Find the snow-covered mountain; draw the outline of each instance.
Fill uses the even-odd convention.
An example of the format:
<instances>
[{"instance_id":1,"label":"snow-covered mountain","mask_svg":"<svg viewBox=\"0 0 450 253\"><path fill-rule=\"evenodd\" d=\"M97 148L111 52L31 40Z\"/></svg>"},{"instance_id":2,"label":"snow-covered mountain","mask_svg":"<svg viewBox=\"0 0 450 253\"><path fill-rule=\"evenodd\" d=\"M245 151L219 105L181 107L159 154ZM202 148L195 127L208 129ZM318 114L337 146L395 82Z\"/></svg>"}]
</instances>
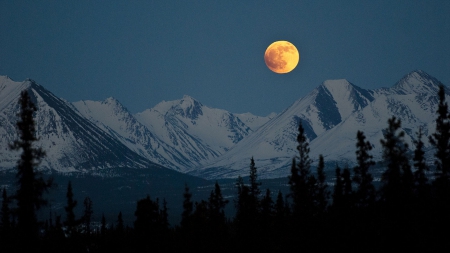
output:
<instances>
[{"instance_id":1,"label":"snow-covered mountain","mask_svg":"<svg viewBox=\"0 0 450 253\"><path fill-rule=\"evenodd\" d=\"M135 115L136 119L143 124L153 133L170 146L174 148L188 160L184 160L188 166L183 167L186 170L197 168L206 162L210 161L220 156L253 131L250 127L242 122L240 118L230 112L205 106L190 96L185 95L182 99L171 101L164 101L149 109ZM249 114L247 119L256 118L256 116ZM262 123L258 122L251 126L255 127L259 126Z\"/></svg>"},{"instance_id":2,"label":"snow-covered mountain","mask_svg":"<svg viewBox=\"0 0 450 253\"><path fill-rule=\"evenodd\" d=\"M379 89L374 91L374 101L367 106L350 115L346 120L331 130L315 139L311 144L312 155L317 157L319 153L325 154L324 158L330 161L338 161L353 164L355 160L356 131L362 130L373 147L372 154L377 161L381 160L381 156L382 148L379 140L383 138L382 129L387 128L387 119L393 116L401 120L402 129L405 133L405 141L413 151L414 147L413 140L417 140L417 133L421 127L424 134L423 140L429 158L433 157L433 151L428 141L428 136L435 132L435 120L437 116L439 81L422 71L414 71L404 77L392 87L388 89ZM447 88L446 93L448 102L450 92Z\"/></svg>"},{"instance_id":3,"label":"snow-covered mountain","mask_svg":"<svg viewBox=\"0 0 450 253\"><path fill-rule=\"evenodd\" d=\"M308 95L294 102L290 107L268 122L225 154L213 162L191 173L208 178L245 176L248 172L251 157L253 157L262 177L278 177L288 175L293 157L297 154L296 145L296 137L298 133L298 122L302 123L310 143L310 158L317 160L319 154L323 154L327 162L333 163L338 162L353 165L356 159L355 155L356 135L358 130L364 131L367 138L374 146L373 153L376 160L381 160L381 150L380 139L383 138L382 130L387 127L387 121L392 115L402 120L402 129L406 132L405 140L413 150L412 140L416 138L416 133L421 126L425 135L424 140L426 148L430 148L426 137L433 132L438 100L437 95L439 81L422 71L415 71L408 74L392 87L373 90L366 90L352 84L345 80L332 80L326 81Z\"/></svg>"},{"instance_id":4,"label":"snow-covered mountain","mask_svg":"<svg viewBox=\"0 0 450 253\"><path fill-rule=\"evenodd\" d=\"M11 169L15 166L20 154L9 150L7 145L17 139L17 132L15 126L19 109L18 100L21 90L28 91L38 110L35 115L36 133L39 138L37 145L43 148L47 155L38 168L42 169L52 169L65 172L74 171L90 171L94 169L130 167L134 168L161 167L139 155L120 142L116 137L108 134L85 118L69 103L57 97L32 80L28 79L23 82L15 82L5 76L0 76L0 147L0 169Z\"/></svg>"},{"instance_id":5,"label":"snow-covered mountain","mask_svg":"<svg viewBox=\"0 0 450 253\"><path fill-rule=\"evenodd\" d=\"M239 117L227 111L208 107L188 96L184 96L181 100L162 102L153 108L133 116L120 102L113 98L109 98L104 101L82 101L70 103L58 98L34 81L15 82L5 76L0 76L0 141L2 148L0 152L0 169L13 168L19 156L6 147L17 137L15 125L17 119L19 94L24 89L28 89L38 108L36 115L37 135L41 138L38 144L47 152L47 156L41 164L41 168L62 171L90 170L94 168L129 167L141 168L156 164L183 172L199 167L205 162L218 157L262 124L268 121L269 117L259 117L248 113L240 116L252 126L250 127L243 123Z\"/></svg>"},{"instance_id":6,"label":"snow-covered mountain","mask_svg":"<svg viewBox=\"0 0 450 253\"><path fill-rule=\"evenodd\" d=\"M86 118L96 125L101 129L112 136L133 151L155 163L159 164L172 169L178 170L189 165L189 160L176 150L162 141L149 130L146 126L141 123L117 100L113 98L109 98L104 101L81 101L73 103L74 107Z\"/></svg>"},{"instance_id":7,"label":"snow-covered mountain","mask_svg":"<svg viewBox=\"0 0 450 253\"><path fill-rule=\"evenodd\" d=\"M143 168L158 165L206 178L247 176L251 157L254 157L261 178L282 177L288 175L292 159L296 154L298 123L302 123L311 148L310 157L315 160L322 153L328 163L344 163L352 166L355 161L356 132L361 129L374 147L372 154L379 161L381 157L381 146L382 130L387 127L387 119L394 115L402 120L402 128L406 134L405 138L411 149L419 127L423 129L425 146L431 158L432 153L427 136L434 132L436 113L438 100L437 95L439 81L422 71L413 71L391 87L372 90L365 90L345 80L327 80L305 97L299 99L281 113L260 117L250 113L236 114L206 106L189 96L173 101L164 101L152 108L133 115L113 97L102 101L79 101L71 104L57 97L33 81L15 82L5 76L0 76L0 170L15 167L18 154L8 150L7 145L17 137L15 126L19 109L17 101L21 90L28 89L38 108L36 115L37 133L41 139L38 144L48 153L40 168L63 171L75 171L117 167Z\"/></svg>"}]
</instances>

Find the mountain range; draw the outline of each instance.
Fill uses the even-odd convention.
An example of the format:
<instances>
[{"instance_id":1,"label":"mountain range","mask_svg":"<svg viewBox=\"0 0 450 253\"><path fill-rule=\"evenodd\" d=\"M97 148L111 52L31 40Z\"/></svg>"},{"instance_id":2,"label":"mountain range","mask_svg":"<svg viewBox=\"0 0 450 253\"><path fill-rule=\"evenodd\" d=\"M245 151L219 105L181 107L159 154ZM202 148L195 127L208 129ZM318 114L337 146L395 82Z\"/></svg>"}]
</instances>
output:
<instances>
[{"instance_id":1,"label":"mountain range","mask_svg":"<svg viewBox=\"0 0 450 253\"><path fill-rule=\"evenodd\" d=\"M371 90L361 88L345 80L327 80L304 97L300 98L282 112L262 117L249 113L237 114L206 106L186 94L181 100L163 101L150 109L134 114L113 97L102 101L82 101L71 103L59 98L31 79L18 83L5 76L0 76L0 170L13 169L19 154L8 149L8 144L17 138L15 124L19 110L18 99L21 91L27 89L38 109L35 118L39 140L37 144L45 150L47 155L40 165L40 169L68 172L108 173L108 168L165 168L209 179L218 178L230 178L247 175L251 157L254 158L261 178L284 177L288 175L292 160L296 154L298 123L302 123L311 148L310 156L315 162L322 153L326 162L331 165L337 163L352 166L355 162L356 131L363 131L373 147L372 154L377 161L381 161L381 148L380 141L383 137L383 129L387 127L387 119L394 115L401 120L406 142L410 149L414 149L413 141L417 139L416 131L422 128L427 156L432 159L432 151L427 137L434 132L438 100L437 92L441 83L423 71L417 70L406 75L391 87ZM450 93L446 87L447 100Z\"/></svg>"}]
</instances>

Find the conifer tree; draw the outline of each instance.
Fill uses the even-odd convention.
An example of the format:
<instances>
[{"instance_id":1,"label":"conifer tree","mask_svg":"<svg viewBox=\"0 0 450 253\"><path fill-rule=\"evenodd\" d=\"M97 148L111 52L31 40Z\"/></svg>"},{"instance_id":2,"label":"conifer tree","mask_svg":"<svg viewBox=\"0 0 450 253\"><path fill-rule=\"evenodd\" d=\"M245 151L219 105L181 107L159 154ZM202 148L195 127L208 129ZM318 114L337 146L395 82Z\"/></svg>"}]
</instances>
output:
<instances>
[{"instance_id":1,"label":"conifer tree","mask_svg":"<svg viewBox=\"0 0 450 253\"><path fill-rule=\"evenodd\" d=\"M193 211L193 203L191 199L192 195L189 190L189 188L187 184L185 184L185 191L183 195L184 198L183 203L183 210L182 214L181 223L180 223L182 228L186 228L189 227L191 218Z\"/></svg>"},{"instance_id":2,"label":"conifer tree","mask_svg":"<svg viewBox=\"0 0 450 253\"><path fill-rule=\"evenodd\" d=\"M249 178L250 184L250 193L254 198L258 198L261 192L259 188L259 187L261 184L261 182L258 182L257 179L257 170L253 157L251 158L250 169L250 174Z\"/></svg>"},{"instance_id":3,"label":"conifer tree","mask_svg":"<svg viewBox=\"0 0 450 253\"><path fill-rule=\"evenodd\" d=\"M436 231L442 231L446 230L450 221L450 216L448 215L450 212L450 116L448 110L448 105L445 99L445 89L444 85L440 84L438 93L439 99L439 103L437 112L436 127L435 133L432 134L429 138L430 144L436 149L435 153L436 177L432 183L432 187L434 195L433 199L435 204L434 211L435 220L433 222ZM439 233L435 236L437 241L443 241L447 240L447 235L444 233Z\"/></svg>"},{"instance_id":4,"label":"conifer tree","mask_svg":"<svg viewBox=\"0 0 450 253\"><path fill-rule=\"evenodd\" d=\"M220 186L216 180L214 192L212 190L208 201L208 203L209 217L213 224L218 225L224 225L225 223L225 216L224 209L229 200L224 200L224 199L221 192Z\"/></svg>"},{"instance_id":5,"label":"conifer tree","mask_svg":"<svg viewBox=\"0 0 450 253\"><path fill-rule=\"evenodd\" d=\"M357 166L354 167L354 173L353 180L357 186L355 194L355 204L361 207L366 207L374 203L376 194L375 188L373 184L373 178L369 171L370 166L376 165L372 158L373 158L369 153L372 147L369 141L365 141L365 136L363 132L359 131L357 133L357 143L356 145L357 149L356 154L357 162Z\"/></svg>"},{"instance_id":6,"label":"conifer tree","mask_svg":"<svg viewBox=\"0 0 450 253\"><path fill-rule=\"evenodd\" d=\"M437 216L431 214L430 211L431 210L440 208L432 205L431 185L428 183L428 179L426 173L429 169L425 161L424 144L422 140L423 133L422 132L422 128L420 127L417 133L417 139L413 141L415 146L413 161L414 161L414 168L416 169L414 173L414 196L415 198L414 205L411 211L414 216L411 218L412 222L419 232L425 234L425 232L432 222L431 221L433 216ZM421 240L425 239L423 235L421 239ZM426 237L429 235L425 235Z\"/></svg>"},{"instance_id":7,"label":"conifer tree","mask_svg":"<svg viewBox=\"0 0 450 253\"><path fill-rule=\"evenodd\" d=\"M315 198L318 214L321 214L325 212L328 204L329 194L328 190L327 189L328 186L326 182L326 176L324 172L325 165L323 156L321 154L319 157L319 161L317 169L317 180L315 188L316 193L315 194L314 198Z\"/></svg>"},{"instance_id":8,"label":"conifer tree","mask_svg":"<svg viewBox=\"0 0 450 253\"><path fill-rule=\"evenodd\" d=\"M399 130L401 127L401 121L397 120L395 116L394 116L388 120L388 127L384 132L384 139L380 139L383 149L383 159L387 164L387 168L382 177L383 186L382 187L384 200L393 203L398 203L402 200L406 200L412 198L413 184L413 176L406 153L408 149L408 145L403 141L404 132Z\"/></svg>"},{"instance_id":9,"label":"conifer tree","mask_svg":"<svg viewBox=\"0 0 450 253\"><path fill-rule=\"evenodd\" d=\"M414 141L415 148L413 162L414 160L414 166L416 170L414 173L415 183L417 194L423 198L425 198L427 194L429 186L428 183L428 179L426 173L429 169L425 162L424 142L423 144L422 137L423 137L422 128L419 128L419 132L417 134L417 140Z\"/></svg>"},{"instance_id":10,"label":"conifer tree","mask_svg":"<svg viewBox=\"0 0 450 253\"><path fill-rule=\"evenodd\" d=\"M261 200L261 212L262 220L266 222L266 223L271 221L270 220L273 214L273 205L274 205L273 201L271 197L271 193L270 189L266 189L266 192L264 196Z\"/></svg>"},{"instance_id":11,"label":"conifer tree","mask_svg":"<svg viewBox=\"0 0 450 253\"><path fill-rule=\"evenodd\" d=\"M193 215L193 222L196 226L198 232L199 229L203 229L208 226L209 218L209 213L210 215L209 208L208 209L209 204L207 201L203 200L199 201L201 202L195 202L195 209Z\"/></svg>"},{"instance_id":12,"label":"conifer tree","mask_svg":"<svg viewBox=\"0 0 450 253\"><path fill-rule=\"evenodd\" d=\"M344 186L343 180L341 172L341 168L336 164L335 175L336 179L335 180L332 197L333 201L332 206L336 208L338 208L342 207L343 198L343 194Z\"/></svg>"},{"instance_id":13,"label":"conifer tree","mask_svg":"<svg viewBox=\"0 0 450 253\"><path fill-rule=\"evenodd\" d=\"M249 215L254 217L256 218L257 217L260 210L260 196L261 192L259 188L260 184L262 183L257 181L257 169L253 158L252 156L250 165L249 188L248 186L249 194L248 199L246 204L248 207Z\"/></svg>"},{"instance_id":14,"label":"conifer tree","mask_svg":"<svg viewBox=\"0 0 450 253\"><path fill-rule=\"evenodd\" d=\"M254 215L252 216L253 212L252 212L250 207L249 206L250 195L250 191L249 187L244 184L243 181L242 177L239 176L236 183L237 193L237 200L235 200L236 216L235 215L236 221L241 227L244 226L250 226L246 224L248 224L252 222L256 217Z\"/></svg>"},{"instance_id":15,"label":"conifer tree","mask_svg":"<svg viewBox=\"0 0 450 253\"><path fill-rule=\"evenodd\" d=\"M64 207L66 212L66 219L65 223L64 223L67 228L67 232L69 236L73 236L76 232L76 226L78 225L78 221L76 220L74 210L77 204L77 201L73 199L73 193L72 188L71 181L69 181L66 195L67 199L67 206Z\"/></svg>"},{"instance_id":16,"label":"conifer tree","mask_svg":"<svg viewBox=\"0 0 450 253\"><path fill-rule=\"evenodd\" d=\"M116 223L117 223L116 228L117 233L120 235L122 235L124 232L124 222L122 216L122 212L120 211L118 215Z\"/></svg>"},{"instance_id":17,"label":"conifer tree","mask_svg":"<svg viewBox=\"0 0 450 253\"><path fill-rule=\"evenodd\" d=\"M147 197L138 201L135 213L136 219L134 223L134 227L136 232L141 238L141 240L148 236L155 235L158 231L160 223L160 217L159 202L151 200L148 194Z\"/></svg>"},{"instance_id":18,"label":"conifer tree","mask_svg":"<svg viewBox=\"0 0 450 253\"><path fill-rule=\"evenodd\" d=\"M346 166L343 170L342 175L343 187L343 205L349 207L353 207L354 200L354 195L351 177L350 169L347 167Z\"/></svg>"},{"instance_id":19,"label":"conifer tree","mask_svg":"<svg viewBox=\"0 0 450 253\"><path fill-rule=\"evenodd\" d=\"M82 217L85 226L85 230L87 235L90 235L91 231L91 219L93 212L92 204L92 200L88 197L86 197L83 203L85 208L83 218Z\"/></svg>"},{"instance_id":20,"label":"conifer tree","mask_svg":"<svg viewBox=\"0 0 450 253\"><path fill-rule=\"evenodd\" d=\"M436 192L436 196L440 203L444 205L440 209L450 210L450 118L448 110L448 105L445 101L445 89L442 83L439 87L439 103L437 112L438 116L436 120L436 131L429 138L430 143L435 147L436 151L435 156L436 158L434 162L436 166L436 178L433 183L433 186Z\"/></svg>"},{"instance_id":21,"label":"conifer tree","mask_svg":"<svg viewBox=\"0 0 450 253\"><path fill-rule=\"evenodd\" d=\"M160 221L162 228L162 229L167 230L169 228L169 224L168 211L167 202L165 198L164 197L162 205L162 209L160 211Z\"/></svg>"},{"instance_id":22,"label":"conifer tree","mask_svg":"<svg viewBox=\"0 0 450 253\"><path fill-rule=\"evenodd\" d=\"M106 234L106 229L107 231L106 224L106 219L104 215L104 213L102 213L101 223L101 227L100 232L102 237L104 237Z\"/></svg>"},{"instance_id":23,"label":"conifer tree","mask_svg":"<svg viewBox=\"0 0 450 253\"><path fill-rule=\"evenodd\" d=\"M299 132L297 139L298 144L297 149L299 153L298 157L298 163L294 157L291 169L291 174L289 177L289 183L291 191L290 195L293 200L293 212L296 217L303 217L305 213L311 213L313 206L313 199L315 180L314 176L310 175L310 166L312 161L309 157L309 145L307 141L303 126L300 121L298 130Z\"/></svg>"},{"instance_id":24,"label":"conifer tree","mask_svg":"<svg viewBox=\"0 0 450 253\"><path fill-rule=\"evenodd\" d=\"M450 122L447 102L445 102L445 89L442 83L439 87L439 93L438 91L439 101L438 110L437 112L438 116L436 120L436 132L429 137L430 142L436 149L435 157L436 157L435 163L438 173L438 177L447 182L450 175Z\"/></svg>"},{"instance_id":25,"label":"conifer tree","mask_svg":"<svg viewBox=\"0 0 450 253\"><path fill-rule=\"evenodd\" d=\"M44 149L33 147L33 145L38 139L36 136L35 123L33 117L34 112L37 110L29 95L27 89L21 92L19 101L20 109L18 116L20 118L16 124L19 139L8 146L13 150L22 150L21 156L17 163L17 190L15 196L17 204L18 229L25 240L33 240L37 239L38 233L38 228L36 215L36 211L42 206L48 203L43 197L43 193L47 191L52 184L52 180L44 181L41 174L36 169L40 162L45 156Z\"/></svg>"},{"instance_id":26,"label":"conifer tree","mask_svg":"<svg viewBox=\"0 0 450 253\"><path fill-rule=\"evenodd\" d=\"M261 251L265 248L268 249L267 245L269 245L269 241L275 239L273 236L269 236L271 232L275 229L273 221L274 221L274 203L272 199L270 189L266 189L265 195L262 198L260 204L261 208L260 209L259 221L257 225L254 230L255 235L254 238L261 238L263 242L259 243L259 247L255 247L255 250Z\"/></svg>"},{"instance_id":27,"label":"conifer tree","mask_svg":"<svg viewBox=\"0 0 450 253\"><path fill-rule=\"evenodd\" d=\"M285 203L282 192L280 190L277 195L277 198L275 204L275 211L277 219L280 220L284 219L285 215L286 217Z\"/></svg>"}]
</instances>

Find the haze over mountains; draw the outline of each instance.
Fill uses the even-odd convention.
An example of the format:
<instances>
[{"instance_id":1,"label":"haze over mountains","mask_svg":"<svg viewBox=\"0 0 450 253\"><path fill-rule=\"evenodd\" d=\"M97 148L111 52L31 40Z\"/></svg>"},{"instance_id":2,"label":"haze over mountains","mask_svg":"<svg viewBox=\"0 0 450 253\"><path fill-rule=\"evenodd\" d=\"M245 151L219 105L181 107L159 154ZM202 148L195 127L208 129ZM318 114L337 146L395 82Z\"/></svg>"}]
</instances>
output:
<instances>
[{"instance_id":1,"label":"haze over mountains","mask_svg":"<svg viewBox=\"0 0 450 253\"><path fill-rule=\"evenodd\" d=\"M255 116L250 113L236 114L220 109L211 108L189 96L173 101L164 101L152 108L133 115L121 103L112 97L102 101L82 101L71 103L57 97L36 82L28 79L23 82L14 82L6 76L0 76L0 169L13 169L19 155L6 148L17 136L15 126L19 109L17 102L21 90L28 89L38 108L36 115L37 134L40 138L39 143L48 154L39 168L61 171L91 171L97 173L107 173L107 168L133 168L164 167L206 178L227 178L247 175L251 157L254 157L260 176L264 178L287 176L293 158L296 154L296 137L298 133L298 123L302 122L311 146L310 158L316 160L321 153L329 164L337 162L351 166L355 160L356 131L362 130L374 147L372 153L377 161L381 159L381 146L379 140L383 137L382 130L387 127L387 119L394 115L401 119L406 140L411 150L419 127L423 129L425 146L428 150L428 157L432 156L427 136L434 132L436 113L438 100L437 93L440 82L423 71L412 71L391 87L372 90L365 90L345 80L329 80L324 82L305 97L299 99L281 113L264 117ZM447 100L450 93L447 88Z\"/></svg>"}]
</instances>

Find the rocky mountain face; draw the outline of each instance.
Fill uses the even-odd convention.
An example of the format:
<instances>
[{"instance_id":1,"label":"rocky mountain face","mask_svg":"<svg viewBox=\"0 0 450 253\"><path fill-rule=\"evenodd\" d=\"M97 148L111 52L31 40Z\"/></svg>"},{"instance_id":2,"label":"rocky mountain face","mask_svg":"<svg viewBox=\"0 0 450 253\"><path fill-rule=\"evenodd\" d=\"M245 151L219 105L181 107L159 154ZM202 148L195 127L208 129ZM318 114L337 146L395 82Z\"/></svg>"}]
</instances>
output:
<instances>
[{"instance_id":1,"label":"rocky mountain face","mask_svg":"<svg viewBox=\"0 0 450 253\"><path fill-rule=\"evenodd\" d=\"M175 149L180 155L180 159L183 163L184 167L179 166L180 170L185 171L200 167L205 163L219 157L253 131L250 127L245 124L238 116L224 110L211 108L203 105L192 97L185 95L182 99L173 101L164 101L160 103L153 108L149 109L135 115L136 119L144 125L164 142Z\"/></svg>"},{"instance_id":2,"label":"rocky mountain face","mask_svg":"<svg viewBox=\"0 0 450 253\"><path fill-rule=\"evenodd\" d=\"M390 117L395 116L401 120L406 142L412 152L414 148L413 141L417 139L416 133L421 127L424 133L423 139L428 157L432 158L433 152L428 141L428 136L434 132L438 99L437 94L440 82L423 71L413 71L404 77L392 87L373 90L366 90L356 86L345 80L332 80L326 81L308 95L296 101L288 108L256 131L214 162L191 173L208 178L243 176L247 175L251 157L253 157L262 177L280 177L288 175L293 157L297 155L296 142L299 121L303 125L310 144L310 156L316 163L320 154L324 155L325 161L330 165L338 164L352 166L356 163L356 134L358 130L363 131L373 147L372 154L377 161L381 160L381 146L380 141L383 137L383 131L387 126L387 122Z\"/></svg>"},{"instance_id":3,"label":"rocky mountain face","mask_svg":"<svg viewBox=\"0 0 450 253\"><path fill-rule=\"evenodd\" d=\"M19 108L17 103L21 89L28 89L38 108L36 115L37 133L40 138L39 144L48 154L40 167L62 171L90 171L105 168L142 168L159 165L175 170L206 178L228 178L247 175L251 157L254 157L260 176L264 178L288 176L292 159L296 154L298 123L302 123L310 144L310 157L314 160L318 159L319 154L323 154L328 164L342 163L351 166L355 163L356 132L361 129L374 147L372 154L377 161L381 159L380 139L384 137L382 130L387 127L387 119L393 116L401 119L406 141L412 151L417 129L422 128L428 156L432 158L432 151L427 138L434 130L438 99L437 93L440 82L422 71L412 71L392 87L373 90L363 89L345 80L327 80L305 97L299 99L278 115L273 114L266 117L255 116L250 113L236 114L206 106L189 96L173 101L164 101L152 108L133 115L113 97L102 101L83 101L69 103L57 97L33 81L15 82L4 76L0 76L0 169L9 169L15 166L19 154L8 151L7 145L16 138L15 124Z\"/></svg>"},{"instance_id":4,"label":"rocky mountain face","mask_svg":"<svg viewBox=\"0 0 450 253\"><path fill-rule=\"evenodd\" d=\"M17 133L15 125L19 111L18 98L22 90L27 90L32 100L38 109L35 115L36 132L39 139L37 145L43 148L47 155L40 165L41 169L48 170L52 169L63 172L80 171L89 171L106 168L123 167L144 168L153 166L162 167L144 158L123 144L116 138L98 127L78 112L73 105L57 97L32 80L27 80L23 82L15 82L5 76L0 78L0 141L1 145L0 156L0 169L10 169L14 167L19 157L19 152L13 152L8 149L8 144L17 138Z\"/></svg>"},{"instance_id":5,"label":"rocky mountain face","mask_svg":"<svg viewBox=\"0 0 450 253\"><path fill-rule=\"evenodd\" d=\"M209 108L189 96L185 96L181 100L162 102L153 108L134 115L130 112L114 98L109 98L104 101L83 101L69 103L55 96L34 81L15 82L3 75L0 79L0 141L2 148L0 152L0 169L9 169L14 167L19 154L9 150L7 145L17 138L15 124L19 110L18 103L19 93L26 88L39 109L35 116L37 128L37 134L40 138L38 143L48 154L41 164L41 168L67 172L118 167L144 168L156 164L183 172L202 166L202 163L218 157L254 130L243 123L239 117L224 110ZM254 129L270 119L247 114L240 117L252 123Z\"/></svg>"}]
</instances>

